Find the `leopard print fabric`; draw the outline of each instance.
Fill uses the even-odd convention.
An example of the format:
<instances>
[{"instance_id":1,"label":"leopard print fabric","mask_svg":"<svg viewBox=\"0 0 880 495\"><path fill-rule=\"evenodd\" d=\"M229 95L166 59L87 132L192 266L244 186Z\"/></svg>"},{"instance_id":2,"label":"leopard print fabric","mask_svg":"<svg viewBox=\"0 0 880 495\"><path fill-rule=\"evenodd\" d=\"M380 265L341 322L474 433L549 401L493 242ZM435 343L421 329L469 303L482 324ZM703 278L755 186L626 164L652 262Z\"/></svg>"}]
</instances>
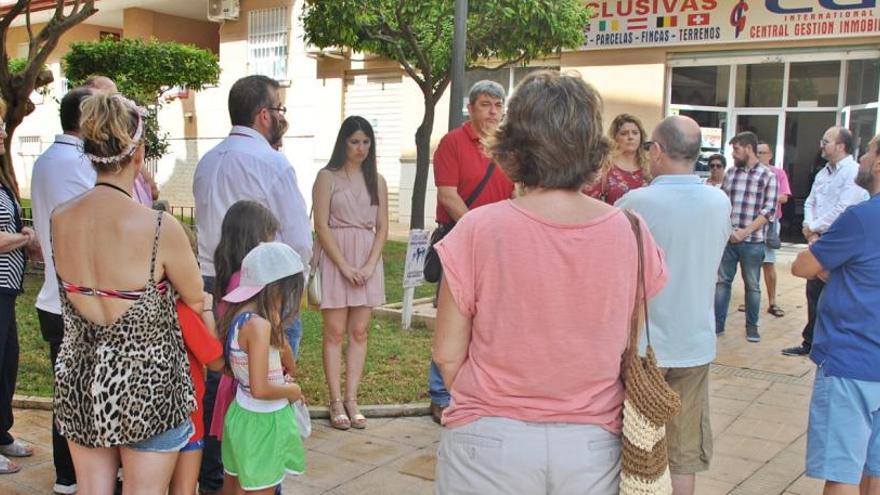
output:
<instances>
[{"instance_id":1,"label":"leopard print fabric","mask_svg":"<svg viewBox=\"0 0 880 495\"><path fill-rule=\"evenodd\" d=\"M60 290L65 333L55 368L54 407L58 429L62 436L86 447L112 447L139 442L175 427L186 421L196 406L194 390L175 306L175 293L171 287L164 295L157 288L153 274L162 215L160 211L154 242L149 281L142 295L111 325L98 325L82 317L70 302L66 291Z\"/></svg>"}]
</instances>

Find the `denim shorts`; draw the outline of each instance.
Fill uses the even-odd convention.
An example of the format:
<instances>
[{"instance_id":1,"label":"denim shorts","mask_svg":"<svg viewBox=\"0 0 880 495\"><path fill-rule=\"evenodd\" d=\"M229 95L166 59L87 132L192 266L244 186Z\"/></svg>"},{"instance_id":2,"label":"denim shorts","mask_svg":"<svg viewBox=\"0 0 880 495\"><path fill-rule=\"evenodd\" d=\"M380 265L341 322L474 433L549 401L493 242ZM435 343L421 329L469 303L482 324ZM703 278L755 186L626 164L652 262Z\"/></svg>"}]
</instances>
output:
<instances>
[{"instance_id":1,"label":"denim shorts","mask_svg":"<svg viewBox=\"0 0 880 495\"><path fill-rule=\"evenodd\" d=\"M181 453L192 451L201 450L204 448L204 439L200 439L198 440L187 443L183 448L179 449Z\"/></svg>"},{"instance_id":2,"label":"denim shorts","mask_svg":"<svg viewBox=\"0 0 880 495\"><path fill-rule=\"evenodd\" d=\"M176 427L139 442L126 446L137 451L164 453L169 452L178 452L189 443L189 439L195 431L191 420L188 419Z\"/></svg>"},{"instance_id":3,"label":"denim shorts","mask_svg":"<svg viewBox=\"0 0 880 495\"><path fill-rule=\"evenodd\" d=\"M822 366L817 368L810 406L806 460L806 474L810 477L848 484L858 485L863 475L875 477L880 476L880 383L827 375Z\"/></svg>"}]
</instances>

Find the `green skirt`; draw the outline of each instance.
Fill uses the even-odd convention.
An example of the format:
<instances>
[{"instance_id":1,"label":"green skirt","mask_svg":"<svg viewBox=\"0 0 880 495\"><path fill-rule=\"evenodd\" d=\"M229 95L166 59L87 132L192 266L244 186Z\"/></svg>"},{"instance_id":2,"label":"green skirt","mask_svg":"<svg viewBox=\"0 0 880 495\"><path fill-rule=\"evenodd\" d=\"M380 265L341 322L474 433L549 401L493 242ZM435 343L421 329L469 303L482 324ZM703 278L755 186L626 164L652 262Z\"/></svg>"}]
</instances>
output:
<instances>
[{"instance_id":1,"label":"green skirt","mask_svg":"<svg viewBox=\"0 0 880 495\"><path fill-rule=\"evenodd\" d=\"M225 472L231 476L237 477L240 486L245 490L258 490L281 484L286 474L299 475L303 473L305 468L305 450L297 427L292 409L288 406L270 413L248 411L233 400L224 419L223 438L221 445L222 457Z\"/></svg>"}]
</instances>

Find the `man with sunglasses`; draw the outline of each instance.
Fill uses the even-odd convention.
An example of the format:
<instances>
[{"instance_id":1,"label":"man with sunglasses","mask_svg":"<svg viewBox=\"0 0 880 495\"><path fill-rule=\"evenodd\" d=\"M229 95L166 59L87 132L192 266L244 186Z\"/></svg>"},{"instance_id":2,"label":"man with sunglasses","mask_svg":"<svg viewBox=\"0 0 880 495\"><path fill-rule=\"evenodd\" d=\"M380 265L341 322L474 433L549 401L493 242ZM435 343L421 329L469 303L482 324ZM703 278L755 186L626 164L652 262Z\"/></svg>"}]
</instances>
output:
<instances>
[{"instance_id":1,"label":"man with sunglasses","mask_svg":"<svg viewBox=\"0 0 880 495\"><path fill-rule=\"evenodd\" d=\"M689 117L669 116L654 129L650 140L644 144L651 166L652 181L649 186L630 191L615 203L615 207L634 210L641 215L657 243L665 251L668 283L649 304L652 343L658 364L664 371L666 381L682 398L681 413L666 424L670 473L674 495L690 495L694 493L695 474L709 469L712 453L709 401L709 366L716 354L715 322L712 316L713 294L719 263L731 232L730 217L731 206L727 196L717 189L705 187L693 169L700 152L701 132L697 123ZM724 163L714 157L708 163Z\"/></svg>"},{"instance_id":2,"label":"man with sunglasses","mask_svg":"<svg viewBox=\"0 0 880 495\"><path fill-rule=\"evenodd\" d=\"M287 128L286 109L281 103L280 86L277 81L262 75L253 75L239 79L231 88L228 101L229 113L232 126L229 136L204 155L196 167L193 183L193 193L196 205L196 222L198 233L198 257L207 292L213 291L215 272L213 262L214 252L219 242L223 218L231 205L240 200L248 199L259 202L271 210L281 223L277 240L288 244L305 260L311 259L312 243L311 229L305 202L298 185L295 171L286 156L272 148L280 143ZM202 492L218 491L222 488L223 472L218 443L215 437L206 436L199 483ZM208 371L203 407L205 430L210 430L214 401L220 374ZM292 349L296 354L302 333L301 322L298 317L286 333Z\"/></svg>"},{"instance_id":3,"label":"man with sunglasses","mask_svg":"<svg viewBox=\"0 0 880 495\"><path fill-rule=\"evenodd\" d=\"M858 170L858 165L852 155L854 147L853 135L847 128L835 126L827 129L819 143L822 157L828 161L815 177L810 193L804 205L803 235L810 245L817 241L829 228L847 207L867 199L867 192L855 183ZM797 346L783 349L781 354L791 356L810 355L818 302L826 283L816 278L807 280L806 289L808 320L802 332L802 343Z\"/></svg>"},{"instance_id":4,"label":"man with sunglasses","mask_svg":"<svg viewBox=\"0 0 880 495\"><path fill-rule=\"evenodd\" d=\"M766 228L775 213L777 201L777 182L775 174L765 165L760 162L756 154L758 143L757 136L751 132L741 132L730 140L734 165L725 174L722 190L728 195L732 209L730 218L733 229L721 260L716 287L715 302L716 335L724 334L731 293L731 285L737 270L737 265L742 265L746 294L746 339L750 342L760 342L758 327L761 296L760 277L764 254Z\"/></svg>"}]
</instances>

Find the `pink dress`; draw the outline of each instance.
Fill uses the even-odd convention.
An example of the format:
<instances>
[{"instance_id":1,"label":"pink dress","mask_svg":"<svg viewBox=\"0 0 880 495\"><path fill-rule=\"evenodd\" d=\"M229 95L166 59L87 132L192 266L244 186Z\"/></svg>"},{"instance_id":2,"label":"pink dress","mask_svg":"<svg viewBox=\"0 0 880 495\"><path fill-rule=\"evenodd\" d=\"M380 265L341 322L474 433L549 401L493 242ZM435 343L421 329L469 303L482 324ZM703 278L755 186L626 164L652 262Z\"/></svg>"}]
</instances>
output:
<instances>
[{"instance_id":1,"label":"pink dress","mask_svg":"<svg viewBox=\"0 0 880 495\"><path fill-rule=\"evenodd\" d=\"M334 182L330 202L329 225L336 243L348 263L355 268L360 268L367 262L376 235L375 230L378 205L372 205L369 193L362 176L349 179L343 170L332 172ZM374 307L385 303L383 263L379 258L376 269L365 285L360 287L352 285L327 255L322 251L319 259L322 287L322 300L321 309L363 306Z\"/></svg>"}]
</instances>

